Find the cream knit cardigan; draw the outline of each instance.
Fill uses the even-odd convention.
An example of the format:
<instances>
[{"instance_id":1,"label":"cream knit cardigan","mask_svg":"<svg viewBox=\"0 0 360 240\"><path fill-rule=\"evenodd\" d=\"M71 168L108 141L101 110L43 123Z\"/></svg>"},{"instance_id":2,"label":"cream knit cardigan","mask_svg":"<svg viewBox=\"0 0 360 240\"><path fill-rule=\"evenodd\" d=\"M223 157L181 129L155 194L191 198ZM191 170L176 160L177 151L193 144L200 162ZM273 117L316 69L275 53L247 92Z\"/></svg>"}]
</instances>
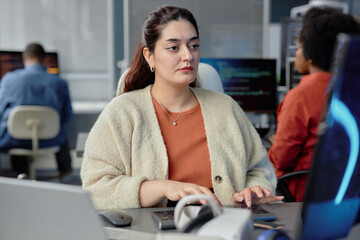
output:
<instances>
[{"instance_id":1,"label":"cream knit cardigan","mask_svg":"<svg viewBox=\"0 0 360 240\"><path fill-rule=\"evenodd\" d=\"M139 200L139 191L141 183L146 180L163 179L168 179L168 156L156 115L150 92L151 85L143 89L126 93L114 98L100 115L90 132L86 143L84 157L81 169L81 176L84 189L91 193L94 203L98 209L113 209L136 208L141 207ZM242 190L246 187L252 187L258 185L266 187L273 193L276 185L276 177L272 166L267 157L260 138L258 134L237 103L227 95L198 88L192 89L200 104L203 115L211 163L211 173L214 192L223 205L233 204L233 194ZM215 176L221 176L222 182L215 181ZM157 205L164 206L166 199Z\"/></svg>"}]
</instances>

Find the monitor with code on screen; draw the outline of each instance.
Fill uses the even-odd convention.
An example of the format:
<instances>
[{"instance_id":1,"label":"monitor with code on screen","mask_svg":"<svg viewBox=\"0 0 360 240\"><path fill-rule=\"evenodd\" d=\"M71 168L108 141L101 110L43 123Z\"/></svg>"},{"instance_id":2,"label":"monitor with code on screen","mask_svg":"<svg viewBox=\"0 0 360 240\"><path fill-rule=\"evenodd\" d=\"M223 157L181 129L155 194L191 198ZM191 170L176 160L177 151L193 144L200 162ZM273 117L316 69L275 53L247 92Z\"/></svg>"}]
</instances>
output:
<instances>
[{"instance_id":1,"label":"monitor with code on screen","mask_svg":"<svg viewBox=\"0 0 360 240\"><path fill-rule=\"evenodd\" d=\"M256 112L260 113L267 112L275 112L277 107L277 95L276 72L276 59L255 59L233 58L201 58L200 62L209 64L215 68L219 74L223 84L224 92L232 97L236 101L237 101L244 111L249 112Z\"/></svg>"}]
</instances>

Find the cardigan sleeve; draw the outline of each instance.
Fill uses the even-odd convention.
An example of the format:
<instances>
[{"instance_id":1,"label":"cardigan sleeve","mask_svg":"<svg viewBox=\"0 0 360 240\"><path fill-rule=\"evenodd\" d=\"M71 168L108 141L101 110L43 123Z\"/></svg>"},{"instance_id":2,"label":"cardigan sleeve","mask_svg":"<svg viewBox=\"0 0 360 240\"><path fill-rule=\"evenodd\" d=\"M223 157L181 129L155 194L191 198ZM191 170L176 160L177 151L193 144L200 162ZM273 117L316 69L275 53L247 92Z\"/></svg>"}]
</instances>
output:
<instances>
[{"instance_id":1,"label":"cardigan sleeve","mask_svg":"<svg viewBox=\"0 0 360 240\"><path fill-rule=\"evenodd\" d=\"M85 147L84 157L80 173L84 190L90 193L95 204L98 209L113 209L136 208L141 207L139 199L139 192L141 183L147 179L141 176L131 176L131 145L132 123L124 117L120 117L127 114L120 113L115 107L107 107L99 117L89 134Z\"/></svg>"},{"instance_id":2,"label":"cardigan sleeve","mask_svg":"<svg viewBox=\"0 0 360 240\"><path fill-rule=\"evenodd\" d=\"M258 185L262 187L262 188L266 187L270 190L272 194L275 194L275 190L277 181L274 168L267 157L265 148L264 148L260 137L255 129L247 118L247 126L249 130L250 136L249 143L246 147L248 150L248 154L249 160L248 165L248 169L246 177L246 187L250 188Z\"/></svg>"},{"instance_id":3,"label":"cardigan sleeve","mask_svg":"<svg viewBox=\"0 0 360 240\"><path fill-rule=\"evenodd\" d=\"M259 185L260 187L267 188L274 194L276 185L276 178L274 169L266 156L266 152L259 135L246 115L237 102L228 95L212 92L211 93L198 90L201 94L202 106L212 167L212 176L220 176L225 180L219 183L213 178L213 186L215 193L221 202L226 205L233 203L233 193L240 192L246 187L250 188Z\"/></svg>"},{"instance_id":4,"label":"cardigan sleeve","mask_svg":"<svg viewBox=\"0 0 360 240\"><path fill-rule=\"evenodd\" d=\"M247 117L243 110L240 107L238 118L238 123L240 127L242 135L244 147L245 147L247 161L247 168L245 186L250 188L258 185L263 188L265 187L269 189L273 195L275 192L277 181L274 168L267 157L265 149L263 145L260 137L253 125ZM239 108L237 104L236 108Z\"/></svg>"}]
</instances>

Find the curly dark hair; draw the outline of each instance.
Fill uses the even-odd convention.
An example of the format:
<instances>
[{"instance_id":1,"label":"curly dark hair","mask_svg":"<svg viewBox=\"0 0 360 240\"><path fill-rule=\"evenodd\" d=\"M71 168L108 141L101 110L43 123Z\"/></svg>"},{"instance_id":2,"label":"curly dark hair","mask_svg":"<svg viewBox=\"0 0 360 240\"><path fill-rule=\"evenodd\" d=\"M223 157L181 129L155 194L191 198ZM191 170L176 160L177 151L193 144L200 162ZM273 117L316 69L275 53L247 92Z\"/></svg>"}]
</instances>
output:
<instances>
[{"instance_id":1,"label":"curly dark hair","mask_svg":"<svg viewBox=\"0 0 360 240\"><path fill-rule=\"evenodd\" d=\"M336 9L327 7L314 7L307 11L303 18L303 26L300 32L298 39L303 48L303 53L306 60L312 60L312 65L316 66L325 71L330 71L331 67L333 51L336 43L336 36L340 33L345 33L352 34L360 32L360 28L359 24L351 15L345 14Z\"/></svg>"}]
</instances>

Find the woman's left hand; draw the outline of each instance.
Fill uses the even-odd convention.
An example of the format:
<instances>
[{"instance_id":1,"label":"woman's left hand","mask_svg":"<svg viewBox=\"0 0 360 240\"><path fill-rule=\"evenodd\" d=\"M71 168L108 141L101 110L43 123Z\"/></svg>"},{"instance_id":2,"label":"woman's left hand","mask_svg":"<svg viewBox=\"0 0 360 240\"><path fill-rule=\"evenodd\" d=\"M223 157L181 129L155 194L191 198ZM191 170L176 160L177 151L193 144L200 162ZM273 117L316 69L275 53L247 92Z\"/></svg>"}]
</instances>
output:
<instances>
[{"instance_id":1,"label":"woman's left hand","mask_svg":"<svg viewBox=\"0 0 360 240\"><path fill-rule=\"evenodd\" d=\"M240 193L235 193L233 196L234 201L237 202L245 202L246 206L250 208L252 204L260 204L273 202L282 200L285 198L282 196L272 196L270 190L266 188L262 188L259 186L255 186L255 187L243 189Z\"/></svg>"}]
</instances>

